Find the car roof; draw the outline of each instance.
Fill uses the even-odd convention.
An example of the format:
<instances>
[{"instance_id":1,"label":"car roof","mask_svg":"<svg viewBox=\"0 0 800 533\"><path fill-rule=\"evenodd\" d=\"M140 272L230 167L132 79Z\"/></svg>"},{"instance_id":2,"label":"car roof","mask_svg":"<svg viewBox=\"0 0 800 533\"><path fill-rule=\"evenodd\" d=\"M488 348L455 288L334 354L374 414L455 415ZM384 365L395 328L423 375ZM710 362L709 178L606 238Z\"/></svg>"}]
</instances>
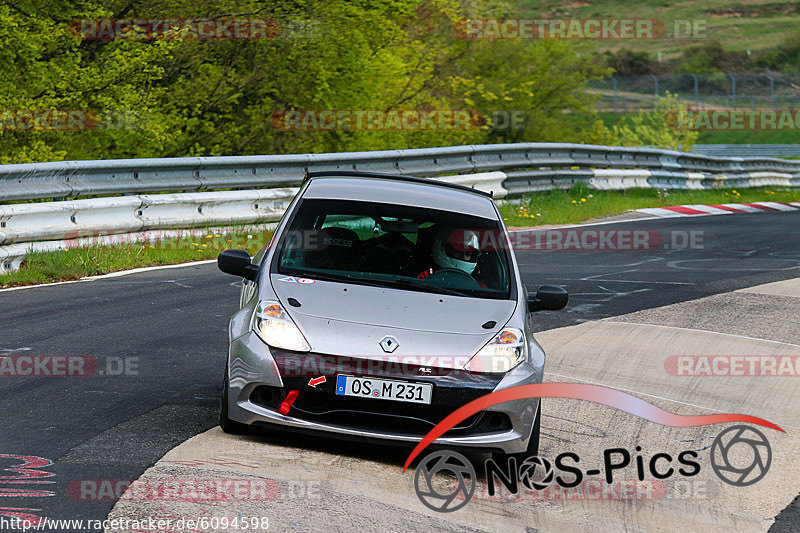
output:
<instances>
[{"instance_id":1,"label":"car roof","mask_svg":"<svg viewBox=\"0 0 800 533\"><path fill-rule=\"evenodd\" d=\"M459 184L419 177L401 174L392 174L358 171L320 171L318 172L311 172L306 174L306 179L311 179L323 177L366 177L418 183L435 185L477 194L489 197L492 197L492 193L483 191Z\"/></svg>"},{"instance_id":2,"label":"car roof","mask_svg":"<svg viewBox=\"0 0 800 533\"><path fill-rule=\"evenodd\" d=\"M351 200L413 206L456 212L494 220L498 220L498 214L488 193L459 185L414 177L349 171L310 173L306 176L310 181L303 194L303 199L330 199Z\"/></svg>"}]
</instances>

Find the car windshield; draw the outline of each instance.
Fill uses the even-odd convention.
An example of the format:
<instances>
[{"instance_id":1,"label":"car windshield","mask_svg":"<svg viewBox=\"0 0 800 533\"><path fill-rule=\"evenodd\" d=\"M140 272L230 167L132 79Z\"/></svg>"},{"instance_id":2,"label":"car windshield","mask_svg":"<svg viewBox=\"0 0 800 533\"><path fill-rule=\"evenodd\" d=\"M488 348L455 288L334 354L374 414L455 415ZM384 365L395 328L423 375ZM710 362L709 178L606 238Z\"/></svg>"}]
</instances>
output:
<instances>
[{"instance_id":1,"label":"car windshield","mask_svg":"<svg viewBox=\"0 0 800 533\"><path fill-rule=\"evenodd\" d=\"M512 294L508 250L497 242L504 242L503 231L497 220L425 208L371 202L314 199L302 201L288 228L280 238L276 264L278 274L427 292L493 299L509 299Z\"/></svg>"}]
</instances>

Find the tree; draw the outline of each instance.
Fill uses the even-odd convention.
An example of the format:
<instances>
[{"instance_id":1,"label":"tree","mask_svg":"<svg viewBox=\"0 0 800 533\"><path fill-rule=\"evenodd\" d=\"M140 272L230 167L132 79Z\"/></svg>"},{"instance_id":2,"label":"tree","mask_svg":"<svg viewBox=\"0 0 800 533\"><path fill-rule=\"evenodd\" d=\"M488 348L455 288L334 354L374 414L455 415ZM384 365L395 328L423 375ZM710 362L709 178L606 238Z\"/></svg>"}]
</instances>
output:
<instances>
[{"instance_id":1,"label":"tree","mask_svg":"<svg viewBox=\"0 0 800 533\"><path fill-rule=\"evenodd\" d=\"M659 99L654 110L647 112L641 111L625 123L613 127L614 138L612 144L623 146L649 146L686 152L690 151L699 136L698 132L689 129L688 110L686 105L680 103L675 95L667 93L667 96Z\"/></svg>"}]
</instances>

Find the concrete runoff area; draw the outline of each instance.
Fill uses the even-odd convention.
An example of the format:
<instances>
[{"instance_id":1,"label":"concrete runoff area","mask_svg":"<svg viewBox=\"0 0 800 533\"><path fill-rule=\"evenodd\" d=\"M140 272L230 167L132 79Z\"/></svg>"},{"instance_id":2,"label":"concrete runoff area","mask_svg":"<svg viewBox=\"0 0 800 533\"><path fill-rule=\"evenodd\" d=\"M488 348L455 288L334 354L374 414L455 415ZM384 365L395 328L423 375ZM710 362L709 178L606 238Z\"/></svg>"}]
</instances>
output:
<instances>
[{"instance_id":1,"label":"concrete runoff area","mask_svg":"<svg viewBox=\"0 0 800 533\"><path fill-rule=\"evenodd\" d=\"M171 450L136 482L149 487L163 486L175 480L244 480L247 486L271 487L266 496L249 492L229 501L200 501L197 497L168 502L137 496L132 489L116 503L108 518L185 517L268 517L271 530L329 531L375 529L419 531L442 530L523 531L768 531L775 518L796 497L800 466L796 459L800 433L800 376L748 370L747 357L761 356L777 361L800 355L800 330L797 326L800 278L541 332L535 336L548 353L546 381L599 384L626 391L673 413L685 415L737 413L761 417L782 427L786 433L755 426L770 440L773 461L766 477L748 488L726 485L712 470L708 453L716 436L731 424L682 428L663 426L599 404L567 399L544 399L540 455L551 460L564 451L578 454L583 471L603 467L603 449L620 447L643 457L645 464L655 453L679 454L687 449L699 453L700 473L692 477L674 476L657 483L648 473L645 484L637 484L635 464L615 472L617 487L599 492L552 490L538 498L528 491L493 499L479 491L462 510L440 514L423 506L415 495L413 469L402 474L402 465L410 450L336 441L325 437L267 432L249 436L231 436L214 427ZM706 373L699 367L682 367L674 363L677 356L724 357L726 372ZM739 450L734 460L747 460L746 453Z\"/></svg>"},{"instance_id":2,"label":"concrete runoff area","mask_svg":"<svg viewBox=\"0 0 800 533\"><path fill-rule=\"evenodd\" d=\"M800 298L800 279L792 279L770 283L739 290L737 292L771 295L793 297Z\"/></svg>"}]
</instances>

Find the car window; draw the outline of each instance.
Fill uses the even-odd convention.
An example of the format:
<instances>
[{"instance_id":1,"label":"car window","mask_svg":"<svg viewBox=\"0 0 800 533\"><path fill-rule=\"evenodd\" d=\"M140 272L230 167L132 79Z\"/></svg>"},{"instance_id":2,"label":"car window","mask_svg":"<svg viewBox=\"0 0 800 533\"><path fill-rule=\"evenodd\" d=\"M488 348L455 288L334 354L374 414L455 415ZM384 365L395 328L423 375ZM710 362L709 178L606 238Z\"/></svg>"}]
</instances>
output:
<instances>
[{"instance_id":1,"label":"car window","mask_svg":"<svg viewBox=\"0 0 800 533\"><path fill-rule=\"evenodd\" d=\"M512 280L508 250L500 244L506 241L499 221L440 210L380 203L314 199L302 201L288 227L280 237L275 268L278 273L337 281L388 286L409 290L446 293L474 297L507 299L511 296Z\"/></svg>"}]
</instances>

